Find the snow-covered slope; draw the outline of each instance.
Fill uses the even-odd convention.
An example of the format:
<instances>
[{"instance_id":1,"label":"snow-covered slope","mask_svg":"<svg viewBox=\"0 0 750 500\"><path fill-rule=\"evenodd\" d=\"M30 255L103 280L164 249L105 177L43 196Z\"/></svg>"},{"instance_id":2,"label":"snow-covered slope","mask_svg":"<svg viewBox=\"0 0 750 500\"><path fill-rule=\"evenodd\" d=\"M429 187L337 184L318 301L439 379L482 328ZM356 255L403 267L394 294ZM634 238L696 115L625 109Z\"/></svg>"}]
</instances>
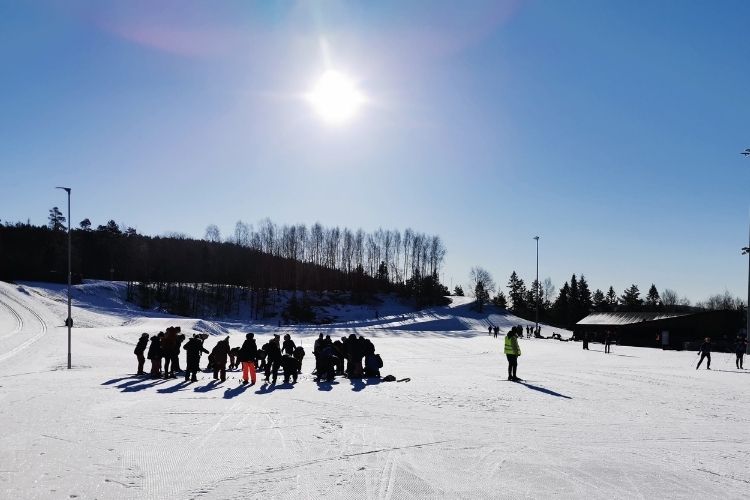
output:
<instances>
[{"instance_id":1,"label":"snow-covered slope","mask_svg":"<svg viewBox=\"0 0 750 500\"><path fill-rule=\"evenodd\" d=\"M728 354L715 353L711 371L694 370L695 353L617 347L607 356L593 343L591 351L582 351L579 343L535 339L521 341L520 376L528 380L524 385L505 381L504 336L494 340L486 331L488 320L505 330L524 321L509 315L482 316L468 309L466 300L420 313L382 310L378 319L364 318L325 327L284 328L144 314L120 301L115 285L91 284L76 292L73 330L73 370L66 370L65 288L39 284L0 285L0 497L7 498L446 498L745 498L750 479L747 472L749 405L746 395L747 373L736 371ZM221 385L204 373L196 384L134 377L135 361L131 347L141 332L155 332L177 323L189 332L207 331L239 346L245 331L257 331L260 344L272 334L288 332L308 350L303 379L296 385L240 387L236 371ZM333 384L315 384L311 379L313 337L321 332L336 337L353 332L372 337L386 364L382 372L412 379L401 383L339 379Z\"/></svg>"}]
</instances>

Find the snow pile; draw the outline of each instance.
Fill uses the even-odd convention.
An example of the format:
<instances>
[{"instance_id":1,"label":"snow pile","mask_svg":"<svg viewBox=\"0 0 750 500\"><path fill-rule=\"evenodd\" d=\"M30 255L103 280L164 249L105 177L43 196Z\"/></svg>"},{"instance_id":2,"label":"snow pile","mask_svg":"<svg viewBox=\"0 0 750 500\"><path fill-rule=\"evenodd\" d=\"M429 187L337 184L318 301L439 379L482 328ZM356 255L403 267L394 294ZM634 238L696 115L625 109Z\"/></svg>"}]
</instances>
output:
<instances>
[{"instance_id":1,"label":"snow pile","mask_svg":"<svg viewBox=\"0 0 750 500\"><path fill-rule=\"evenodd\" d=\"M358 498L745 498L750 478L746 468L750 404L745 393L747 372L736 371L729 355L715 352L711 371L694 369L695 354L613 346L613 354L605 355L595 343L585 352L579 343L522 339L518 373L526 383L507 383L503 339L487 336L488 321L503 329L526 322L510 315L482 316L469 309L467 300L417 313L382 310L380 315L322 327L277 327L261 324L218 322L133 312L117 302L115 289L77 295L73 318L85 317L91 327L73 329L73 370L65 370L67 333L60 319L65 305L53 287L24 284L25 294L14 285L0 283L0 489L4 498ZM204 372L197 383L136 377L133 346L141 332L155 333L174 323L186 330L214 329L238 347L247 331L256 331L259 346L275 333L289 333L308 350L299 384L240 386L238 372L230 372L226 383L216 383ZM312 382L312 340L319 332L336 337L351 333L371 337L385 364L383 373L412 379L403 383L339 379L331 385ZM207 339L209 350L219 338Z\"/></svg>"}]
</instances>

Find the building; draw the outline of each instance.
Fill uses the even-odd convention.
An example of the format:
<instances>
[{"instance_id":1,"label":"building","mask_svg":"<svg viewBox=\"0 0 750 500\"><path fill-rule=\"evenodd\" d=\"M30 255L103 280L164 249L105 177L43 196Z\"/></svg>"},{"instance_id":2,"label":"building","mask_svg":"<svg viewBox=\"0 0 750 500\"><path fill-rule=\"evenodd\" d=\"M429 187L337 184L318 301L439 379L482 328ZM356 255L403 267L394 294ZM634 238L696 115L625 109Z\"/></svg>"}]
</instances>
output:
<instances>
[{"instance_id":1,"label":"building","mask_svg":"<svg viewBox=\"0 0 750 500\"><path fill-rule=\"evenodd\" d=\"M685 312L611 312L590 314L577 323L574 330L574 339L581 340L586 334L592 342L602 342L608 332L618 344L645 347L660 347L666 349L690 349L696 347L706 337L711 337L716 350L728 349L734 344L742 326L742 314L737 311L724 310L719 311Z\"/></svg>"}]
</instances>

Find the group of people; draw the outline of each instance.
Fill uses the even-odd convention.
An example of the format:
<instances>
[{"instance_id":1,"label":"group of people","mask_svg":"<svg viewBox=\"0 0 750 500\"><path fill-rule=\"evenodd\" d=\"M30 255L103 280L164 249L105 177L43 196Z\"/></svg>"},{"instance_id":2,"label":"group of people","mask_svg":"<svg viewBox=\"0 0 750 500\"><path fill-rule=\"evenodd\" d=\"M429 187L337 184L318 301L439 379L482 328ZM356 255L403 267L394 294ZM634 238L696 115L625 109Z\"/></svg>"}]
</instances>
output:
<instances>
[{"instance_id":1,"label":"group of people","mask_svg":"<svg viewBox=\"0 0 750 500\"><path fill-rule=\"evenodd\" d=\"M523 338L524 330L527 338L531 338L533 336L536 338L541 338L541 326L537 325L536 327L529 325L523 326L519 325L513 328L516 336L522 338ZM488 332L490 336L494 336L496 339L499 333L499 328L497 325L493 325L489 324L488 327Z\"/></svg>"},{"instance_id":2,"label":"group of people","mask_svg":"<svg viewBox=\"0 0 750 500\"><path fill-rule=\"evenodd\" d=\"M242 384L256 384L257 371L263 371L266 382L276 383L281 368L285 383L296 383L301 372L305 351L301 345L296 345L289 334L284 335L283 341L277 333L266 343L258 348L253 332L246 335L242 346L230 347L230 337L219 340L210 352L203 346L208 334L194 334L186 343L180 327L171 327L150 337L148 333L143 333L139 339L134 351L138 362L137 375L143 375L145 359L151 360L150 376L154 378L176 378L175 372L181 372L179 356L181 348L186 351L185 381L196 382L202 354L207 354L208 363L205 370L213 373L214 380L226 381L226 371L242 367ZM382 359L369 339L352 334L335 341L321 333L314 346L316 381L332 381L337 374L351 378L380 377L380 369L383 365Z\"/></svg>"},{"instance_id":3,"label":"group of people","mask_svg":"<svg viewBox=\"0 0 750 500\"><path fill-rule=\"evenodd\" d=\"M337 375L349 378L380 377L380 369L384 366L381 356L375 352L375 347L371 340L352 334L333 341L329 335L325 336L321 333L314 343L315 369L316 381L332 381Z\"/></svg>"},{"instance_id":4,"label":"group of people","mask_svg":"<svg viewBox=\"0 0 750 500\"><path fill-rule=\"evenodd\" d=\"M700 347L699 346L698 354L700 358L696 366L696 371L700 367L704 360L706 360L706 369L710 370L712 345L710 337L706 337ZM747 347L747 341L745 337L739 336L734 344L734 348L736 368L740 370L744 370L743 362Z\"/></svg>"}]
</instances>

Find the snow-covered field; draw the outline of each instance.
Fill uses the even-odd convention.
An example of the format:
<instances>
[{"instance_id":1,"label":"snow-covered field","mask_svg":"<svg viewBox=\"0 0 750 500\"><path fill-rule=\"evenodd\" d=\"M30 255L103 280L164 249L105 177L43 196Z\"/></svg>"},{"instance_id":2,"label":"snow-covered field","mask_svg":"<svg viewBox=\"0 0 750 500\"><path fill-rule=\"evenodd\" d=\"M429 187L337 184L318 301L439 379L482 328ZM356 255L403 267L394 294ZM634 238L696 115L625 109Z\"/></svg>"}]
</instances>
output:
<instances>
[{"instance_id":1,"label":"snow-covered field","mask_svg":"<svg viewBox=\"0 0 750 500\"><path fill-rule=\"evenodd\" d=\"M464 299L449 307L415 313L380 311L380 319L362 319L322 328L290 328L178 318L142 312L122 302L117 284L94 282L76 288L74 309L73 370L66 370L65 288L40 284L0 284L0 498L415 498L747 498L750 493L750 404L747 397L748 373L736 371L729 354L714 353L712 371L695 371L696 353L617 347L607 356L596 343L587 353L579 343L523 339L518 373L527 383L507 383L502 341L486 335L487 317L470 312ZM214 334L206 343L209 348L228 333L236 346L247 331L257 332L260 346L273 332L289 333L307 349L303 379L296 385L240 387L236 371L222 384L215 384L207 373L196 384L136 378L133 345L141 332L153 333L175 324L185 332L198 331ZM355 332L372 338L385 363L383 373L412 379L408 383L375 383L338 379L332 386L311 381L313 340L320 331L335 337ZM511 325L526 323L511 316L495 315L489 319L505 332Z\"/></svg>"}]
</instances>

